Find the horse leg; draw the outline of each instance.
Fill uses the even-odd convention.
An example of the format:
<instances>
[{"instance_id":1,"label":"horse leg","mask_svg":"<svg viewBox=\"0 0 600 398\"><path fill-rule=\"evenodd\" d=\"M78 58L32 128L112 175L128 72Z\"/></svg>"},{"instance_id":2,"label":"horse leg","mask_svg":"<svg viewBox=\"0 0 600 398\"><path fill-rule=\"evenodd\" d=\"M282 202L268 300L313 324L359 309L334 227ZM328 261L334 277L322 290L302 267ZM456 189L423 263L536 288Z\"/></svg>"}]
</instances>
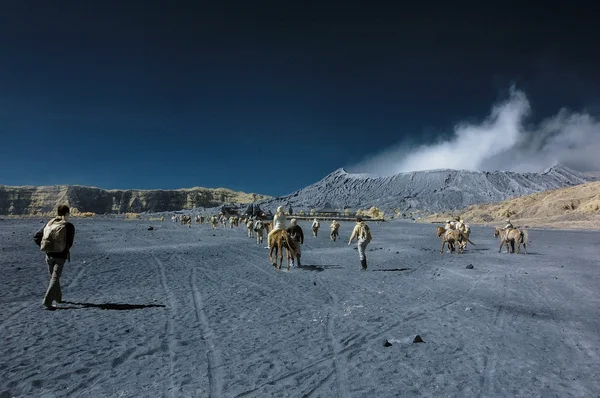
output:
<instances>
[{"instance_id":1,"label":"horse leg","mask_svg":"<svg viewBox=\"0 0 600 398\"><path fill-rule=\"evenodd\" d=\"M279 258L278 265L278 269L280 270L282 265L283 259L283 248L281 239L280 239L277 244L278 248L278 254Z\"/></svg>"},{"instance_id":2,"label":"horse leg","mask_svg":"<svg viewBox=\"0 0 600 398\"><path fill-rule=\"evenodd\" d=\"M442 242L442 248L440 252L442 255L444 251L444 249L446 242L444 239Z\"/></svg>"},{"instance_id":3,"label":"horse leg","mask_svg":"<svg viewBox=\"0 0 600 398\"><path fill-rule=\"evenodd\" d=\"M270 249L269 254L269 259L271 263L276 268L277 248L275 244L273 244ZM275 250L275 255L273 258L273 253Z\"/></svg>"}]
</instances>

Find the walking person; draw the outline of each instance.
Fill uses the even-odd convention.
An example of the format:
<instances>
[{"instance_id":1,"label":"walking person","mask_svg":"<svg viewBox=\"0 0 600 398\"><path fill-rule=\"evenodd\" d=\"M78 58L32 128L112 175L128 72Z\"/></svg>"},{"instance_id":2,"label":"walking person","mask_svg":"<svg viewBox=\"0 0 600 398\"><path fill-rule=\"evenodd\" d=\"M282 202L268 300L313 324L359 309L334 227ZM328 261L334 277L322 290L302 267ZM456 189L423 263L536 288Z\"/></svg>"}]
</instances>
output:
<instances>
[{"instance_id":1,"label":"walking person","mask_svg":"<svg viewBox=\"0 0 600 398\"><path fill-rule=\"evenodd\" d=\"M312 232L314 237L317 237L319 226L320 228L320 224L316 217L313 221L311 228L312 226Z\"/></svg>"},{"instance_id":2,"label":"walking person","mask_svg":"<svg viewBox=\"0 0 600 398\"><path fill-rule=\"evenodd\" d=\"M290 221L291 226L287 230L288 236L296 242L296 263L297 267L301 267L301 246L304 242L304 236L302 228L297 224L297 220L295 218ZM292 258L291 266L294 267L294 258Z\"/></svg>"},{"instance_id":3,"label":"walking person","mask_svg":"<svg viewBox=\"0 0 600 398\"><path fill-rule=\"evenodd\" d=\"M348 244L349 245L353 242L354 238L357 238L358 250L359 257L361 264L363 270L367 270L367 261L365 252L368 244L371 242L372 238L369 226L365 223L361 217L356 217L356 224L350 237Z\"/></svg>"},{"instance_id":4,"label":"walking person","mask_svg":"<svg viewBox=\"0 0 600 398\"><path fill-rule=\"evenodd\" d=\"M339 236L339 232L340 224L338 221L334 220L333 220L330 226L330 240L336 241L337 237Z\"/></svg>"},{"instance_id":5,"label":"walking person","mask_svg":"<svg viewBox=\"0 0 600 398\"><path fill-rule=\"evenodd\" d=\"M44 309L53 310L57 308L52 305L54 301L61 304L62 300L62 293L60 285L60 280L65 262L70 260L70 249L73 244L75 232L75 228L73 224L69 222L70 208L64 204L57 207L57 216L51 220L35 234L34 239L35 243L46 253L46 260L50 277L49 285L43 300Z\"/></svg>"}]
</instances>

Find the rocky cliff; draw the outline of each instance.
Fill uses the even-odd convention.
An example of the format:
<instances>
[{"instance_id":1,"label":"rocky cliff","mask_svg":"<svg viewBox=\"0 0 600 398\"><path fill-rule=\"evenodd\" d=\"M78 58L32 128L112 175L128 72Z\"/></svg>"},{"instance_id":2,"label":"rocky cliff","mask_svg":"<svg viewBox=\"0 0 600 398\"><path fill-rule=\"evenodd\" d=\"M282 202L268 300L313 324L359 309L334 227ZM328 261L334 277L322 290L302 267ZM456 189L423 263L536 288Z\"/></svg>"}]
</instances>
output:
<instances>
[{"instance_id":1,"label":"rocky cliff","mask_svg":"<svg viewBox=\"0 0 600 398\"><path fill-rule=\"evenodd\" d=\"M67 204L81 212L92 212L98 214L133 212L137 213L148 212L173 211L198 207L215 207L223 204L234 203L248 203L269 198L268 196L238 192L222 188L213 189L205 188L196 188L173 190L107 190L93 187L77 186L26 186L20 187L0 185L0 215L27 215L45 213L54 211L59 204Z\"/></svg>"}]
</instances>

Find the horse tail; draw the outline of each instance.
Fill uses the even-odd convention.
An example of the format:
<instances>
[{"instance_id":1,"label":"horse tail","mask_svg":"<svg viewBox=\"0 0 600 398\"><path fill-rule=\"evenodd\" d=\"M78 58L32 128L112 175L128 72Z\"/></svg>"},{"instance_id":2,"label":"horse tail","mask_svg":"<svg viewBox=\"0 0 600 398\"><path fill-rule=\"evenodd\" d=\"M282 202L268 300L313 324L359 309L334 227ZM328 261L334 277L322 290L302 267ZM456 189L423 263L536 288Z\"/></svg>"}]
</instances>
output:
<instances>
[{"instance_id":1,"label":"horse tail","mask_svg":"<svg viewBox=\"0 0 600 398\"><path fill-rule=\"evenodd\" d=\"M475 246L476 244L471 241L470 240L468 236L464 233L461 232L461 234L463 238L464 239L470 243Z\"/></svg>"},{"instance_id":2,"label":"horse tail","mask_svg":"<svg viewBox=\"0 0 600 398\"><path fill-rule=\"evenodd\" d=\"M529 240L528 233L527 229L523 229L522 231L523 237L523 243L525 244L529 244Z\"/></svg>"}]
</instances>

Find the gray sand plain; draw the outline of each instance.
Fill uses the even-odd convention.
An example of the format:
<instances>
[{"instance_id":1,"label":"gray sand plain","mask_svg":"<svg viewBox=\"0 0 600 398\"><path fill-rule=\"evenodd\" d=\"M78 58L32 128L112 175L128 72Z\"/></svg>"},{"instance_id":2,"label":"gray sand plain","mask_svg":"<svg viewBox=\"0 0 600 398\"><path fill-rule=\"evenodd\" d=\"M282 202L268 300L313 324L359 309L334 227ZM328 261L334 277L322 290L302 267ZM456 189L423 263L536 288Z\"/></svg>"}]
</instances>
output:
<instances>
[{"instance_id":1,"label":"gray sand plain","mask_svg":"<svg viewBox=\"0 0 600 398\"><path fill-rule=\"evenodd\" d=\"M322 228L317 239L310 234L308 223L300 223L307 235L302 268L287 272L274 270L267 259L267 250L246 235L245 228L211 230L207 224L189 228L170 223L100 219L75 219L77 239L62 279L64 302L57 311L45 311L41 304L48 278L43 256L30 237L41 225L38 220L0 220L2 275L0 279L0 397L273 397L407 397L411 396L494 397L520 396L567 397L600 397L600 236L597 232L542 230L530 230L529 255L498 254L498 241L493 238L491 228L473 227L472 239L477 245L461 255L442 254L434 225L401 222L371 223L374 239L368 250L369 271L361 272L355 244L346 246L353 223L341 223L341 240L330 242L327 228ZM418 334L425 342L412 343Z\"/></svg>"}]
</instances>

